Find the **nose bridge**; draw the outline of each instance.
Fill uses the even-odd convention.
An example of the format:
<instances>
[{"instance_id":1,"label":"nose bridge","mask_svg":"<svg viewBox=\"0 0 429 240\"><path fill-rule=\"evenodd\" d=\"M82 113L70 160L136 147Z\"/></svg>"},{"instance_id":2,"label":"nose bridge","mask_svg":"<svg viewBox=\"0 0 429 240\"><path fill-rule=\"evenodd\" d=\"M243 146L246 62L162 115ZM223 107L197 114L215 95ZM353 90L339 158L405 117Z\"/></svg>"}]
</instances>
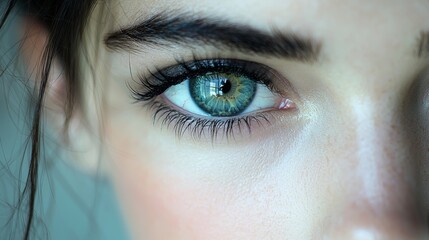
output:
<instances>
[{"instance_id":1,"label":"nose bridge","mask_svg":"<svg viewBox=\"0 0 429 240\"><path fill-rule=\"evenodd\" d=\"M411 214L417 204L417 193L416 189L417 183L416 163L412 147L409 143L409 136L404 128L399 111L396 106L395 102L391 101L388 97L376 99L369 97L365 97L351 103L352 110L352 115L355 119L353 128L354 130L356 153L351 153L352 157L351 161L355 161L355 170L352 177L359 187L355 193L356 200L361 202L366 209L372 209L375 214L386 215L394 215L392 217L405 217L405 215Z\"/></svg>"},{"instance_id":2,"label":"nose bridge","mask_svg":"<svg viewBox=\"0 0 429 240\"><path fill-rule=\"evenodd\" d=\"M402 126L402 121L394 103L389 100L376 100L370 97L356 99L349 103L351 121L346 127L353 137L349 140L352 147L344 150L349 171L341 173L343 179L348 179L343 184L344 193L343 204L335 208L327 232L326 239L420 239L425 222L424 214L421 210L418 198L416 166L413 157L413 150L407 140L408 136Z\"/></svg>"},{"instance_id":3,"label":"nose bridge","mask_svg":"<svg viewBox=\"0 0 429 240\"><path fill-rule=\"evenodd\" d=\"M385 194L397 194L396 189L400 192L399 186L406 183L413 178L407 178L412 172L412 159L408 159L412 156L411 149L408 148L406 132L401 129L401 119L393 103L368 97L364 97L353 101L350 105L353 122L350 126L353 130L355 151L351 154L354 159L356 166L355 176L361 184L361 192L364 198L381 201L383 200L379 197L381 192L385 192ZM392 189L386 189L393 183L397 186Z\"/></svg>"}]
</instances>

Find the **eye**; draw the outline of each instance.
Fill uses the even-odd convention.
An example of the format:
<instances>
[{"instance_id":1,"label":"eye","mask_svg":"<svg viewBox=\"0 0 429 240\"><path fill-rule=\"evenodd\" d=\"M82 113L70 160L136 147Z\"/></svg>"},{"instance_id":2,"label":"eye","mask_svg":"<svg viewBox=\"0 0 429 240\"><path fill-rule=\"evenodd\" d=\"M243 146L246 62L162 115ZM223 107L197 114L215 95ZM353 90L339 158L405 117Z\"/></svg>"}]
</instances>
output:
<instances>
[{"instance_id":1,"label":"eye","mask_svg":"<svg viewBox=\"0 0 429 240\"><path fill-rule=\"evenodd\" d=\"M296 108L295 104L287 95L287 91L277 89L275 83L287 81L279 75L276 71L264 65L258 63L232 59L207 59L181 63L159 70L148 77L140 77L144 89L139 91L133 90L136 100L150 103L150 109L154 111L154 119L168 126L173 126L178 135L182 135L187 131L200 135L209 134L214 138L220 131L230 137L237 128L241 132L243 124L251 132L254 123L261 127L262 121L269 122L267 115L270 111L283 110L290 110Z\"/></svg>"},{"instance_id":2,"label":"eye","mask_svg":"<svg viewBox=\"0 0 429 240\"><path fill-rule=\"evenodd\" d=\"M164 97L174 105L192 114L208 117L233 117L241 114L245 114L257 111L270 109L275 107L282 98L278 95L269 90L267 86L245 76L232 73L207 72L203 75L188 79L177 85L172 86L163 93Z\"/></svg>"}]
</instances>

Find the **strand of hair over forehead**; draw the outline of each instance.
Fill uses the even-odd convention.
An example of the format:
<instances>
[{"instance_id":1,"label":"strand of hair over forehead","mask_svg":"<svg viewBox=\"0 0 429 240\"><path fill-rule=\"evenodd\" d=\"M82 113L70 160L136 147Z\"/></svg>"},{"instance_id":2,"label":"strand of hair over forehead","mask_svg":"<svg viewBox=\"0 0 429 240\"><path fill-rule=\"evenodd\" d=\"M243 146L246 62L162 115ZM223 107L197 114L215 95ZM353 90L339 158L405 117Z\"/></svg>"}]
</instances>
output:
<instances>
[{"instance_id":1,"label":"strand of hair over forehead","mask_svg":"<svg viewBox=\"0 0 429 240\"><path fill-rule=\"evenodd\" d=\"M77 80L77 66L79 66L79 59L77 56L77 46L81 41L82 32L89 14L94 6L95 0L89 0L85 1L79 0L9 0L6 4L6 8L0 19L0 31L5 24L13 9L19 5L23 7L24 13L36 18L43 24L45 24L49 32L49 36L47 45L42 57L42 70L40 86L35 96L35 102L33 111L33 121L30 134L31 146L30 162L27 177L24 188L20 194L18 201L18 209L20 209L24 201L28 201L28 211L23 239L30 239L30 235L34 214L34 209L37 189L41 139L41 129L42 105L46 89L48 85L48 79L51 66L54 57L58 58L65 67L64 75L67 82L67 103L65 111L67 122L70 117L72 112L76 93L79 88Z\"/></svg>"}]
</instances>

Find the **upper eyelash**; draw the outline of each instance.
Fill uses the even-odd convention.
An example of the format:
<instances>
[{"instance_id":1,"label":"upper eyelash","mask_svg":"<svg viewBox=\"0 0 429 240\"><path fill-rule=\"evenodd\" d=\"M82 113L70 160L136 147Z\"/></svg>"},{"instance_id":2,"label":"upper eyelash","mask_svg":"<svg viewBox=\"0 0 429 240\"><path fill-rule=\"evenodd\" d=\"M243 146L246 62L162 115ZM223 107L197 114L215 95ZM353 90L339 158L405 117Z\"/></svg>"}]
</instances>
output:
<instances>
[{"instance_id":1,"label":"upper eyelash","mask_svg":"<svg viewBox=\"0 0 429 240\"><path fill-rule=\"evenodd\" d=\"M195 60L186 62L181 60L176 60L177 64L171 67L168 67L161 70L157 69L156 72L149 71L149 76L141 75L139 78L143 89L138 90L130 88L136 101L149 101L160 95L171 86L179 84L185 80L208 72L209 71L227 73L232 73L245 75L254 80L258 83L266 85L272 92L277 92L272 83L272 79L268 77L270 70L269 68L257 63L247 61L231 59L206 59L202 60Z\"/></svg>"}]
</instances>

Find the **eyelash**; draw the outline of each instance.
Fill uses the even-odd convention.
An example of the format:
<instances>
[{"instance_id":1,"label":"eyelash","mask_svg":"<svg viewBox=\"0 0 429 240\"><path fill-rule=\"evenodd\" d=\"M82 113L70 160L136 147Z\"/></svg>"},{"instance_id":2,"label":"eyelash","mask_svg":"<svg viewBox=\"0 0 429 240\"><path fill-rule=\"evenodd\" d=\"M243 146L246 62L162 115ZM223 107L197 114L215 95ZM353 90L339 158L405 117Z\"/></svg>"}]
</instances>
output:
<instances>
[{"instance_id":1,"label":"eyelash","mask_svg":"<svg viewBox=\"0 0 429 240\"><path fill-rule=\"evenodd\" d=\"M207 133L214 142L218 137L221 134L229 139L229 138L234 137L234 130L238 128L238 132L242 133L242 129L243 123L249 134L251 135L252 123L256 123L258 126L262 126L267 123L270 123L269 118L265 115L261 113L259 114L223 119L209 119L196 117L180 112L161 102L155 100L150 107L155 111L153 121L155 122L160 121L162 126L170 127L173 123L173 129L176 134L176 136L181 137L188 131L195 137L199 139Z\"/></svg>"},{"instance_id":2,"label":"eyelash","mask_svg":"<svg viewBox=\"0 0 429 240\"><path fill-rule=\"evenodd\" d=\"M161 126L172 127L177 136L182 137L188 130L195 138L200 138L208 133L213 142L221 134L228 138L234 137L235 129L241 134L244 126L251 135L252 124L256 124L260 127L270 123L270 116L269 112L262 112L241 116L225 118L212 118L196 117L179 110L165 103L166 99L158 99L169 87L179 84L184 81L191 78L208 72L209 71L216 72L242 74L255 81L256 83L265 85L268 89L274 93L279 93L274 87L272 82L273 74L271 69L263 65L257 63L240 60L230 59L212 59L198 60L195 58L188 62L176 60L177 64L173 66L162 69L158 69L154 72L148 71L149 75L139 75L140 85L139 89L130 87L134 99L138 102L144 102L154 112L153 117L153 123L160 122Z\"/></svg>"}]
</instances>

